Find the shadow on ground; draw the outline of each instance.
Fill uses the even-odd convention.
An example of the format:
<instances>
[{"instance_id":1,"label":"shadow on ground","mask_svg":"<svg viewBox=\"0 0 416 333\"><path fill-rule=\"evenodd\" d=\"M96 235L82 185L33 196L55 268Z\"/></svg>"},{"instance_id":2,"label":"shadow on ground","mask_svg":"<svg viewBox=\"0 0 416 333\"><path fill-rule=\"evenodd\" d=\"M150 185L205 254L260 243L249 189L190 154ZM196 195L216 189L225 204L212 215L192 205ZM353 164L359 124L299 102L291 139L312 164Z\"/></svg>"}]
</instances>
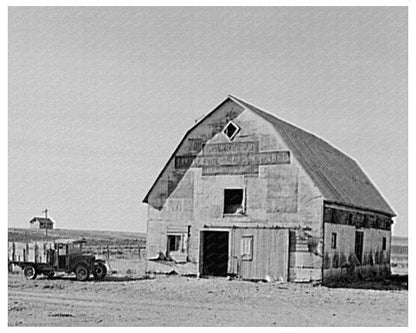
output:
<instances>
[{"instance_id":1,"label":"shadow on ground","mask_svg":"<svg viewBox=\"0 0 416 333\"><path fill-rule=\"evenodd\" d=\"M93 278L91 278L86 281L78 281L75 276L62 275L58 275L51 278L42 277L39 279L44 280L69 281L73 281L81 283L90 282L100 283L111 282L121 282L136 281L154 279L153 277L145 275L143 276L130 276L112 275L108 275L102 280L96 280Z\"/></svg>"},{"instance_id":2,"label":"shadow on ground","mask_svg":"<svg viewBox=\"0 0 416 333\"><path fill-rule=\"evenodd\" d=\"M353 280L345 279L338 281L330 282L323 284L329 288L336 288L359 289L386 290L408 290L408 275L390 275L392 276L382 279L367 279Z\"/></svg>"},{"instance_id":3,"label":"shadow on ground","mask_svg":"<svg viewBox=\"0 0 416 333\"><path fill-rule=\"evenodd\" d=\"M137 277L129 276L124 276L108 275L104 280L95 282L115 282L136 281L153 279L155 278L147 275Z\"/></svg>"}]
</instances>

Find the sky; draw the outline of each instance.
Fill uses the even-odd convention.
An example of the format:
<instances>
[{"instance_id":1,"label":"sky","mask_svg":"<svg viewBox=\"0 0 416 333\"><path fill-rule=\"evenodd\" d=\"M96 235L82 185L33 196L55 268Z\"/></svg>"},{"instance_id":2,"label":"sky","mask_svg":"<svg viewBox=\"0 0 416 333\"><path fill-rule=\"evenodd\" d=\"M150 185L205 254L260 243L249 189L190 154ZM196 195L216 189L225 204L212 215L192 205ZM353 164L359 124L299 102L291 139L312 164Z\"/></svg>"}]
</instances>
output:
<instances>
[{"instance_id":1,"label":"sky","mask_svg":"<svg viewBox=\"0 0 416 333\"><path fill-rule=\"evenodd\" d=\"M147 210L142 201L157 176L187 130L231 94L238 97L323 138L357 160L397 213L393 231L395 235L407 236L408 184L408 90L407 9L402 7L80 7L9 7L8 60L8 227L28 227L30 219L48 209L58 228L136 231L145 231Z\"/></svg>"}]
</instances>

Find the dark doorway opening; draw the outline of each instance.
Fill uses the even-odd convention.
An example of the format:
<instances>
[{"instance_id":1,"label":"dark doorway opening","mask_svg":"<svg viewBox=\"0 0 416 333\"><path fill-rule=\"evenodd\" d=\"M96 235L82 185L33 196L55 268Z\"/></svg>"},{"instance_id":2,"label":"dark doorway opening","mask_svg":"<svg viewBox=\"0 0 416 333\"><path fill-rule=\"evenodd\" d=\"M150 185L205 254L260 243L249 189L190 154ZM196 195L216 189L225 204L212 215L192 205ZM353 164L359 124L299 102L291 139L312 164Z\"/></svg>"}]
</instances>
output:
<instances>
[{"instance_id":1,"label":"dark doorway opening","mask_svg":"<svg viewBox=\"0 0 416 333\"><path fill-rule=\"evenodd\" d=\"M229 233L226 231L203 231L201 235L202 239L202 275L207 276L226 276L228 271L228 262L229 240Z\"/></svg>"},{"instance_id":2,"label":"dark doorway opening","mask_svg":"<svg viewBox=\"0 0 416 333\"><path fill-rule=\"evenodd\" d=\"M58 244L58 250L57 248L58 254L58 268L63 269L67 268L66 267L66 263L68 250L68 246L65 244Z\"/></svg>"},{"instance_id":3,"label":"dark doorway opening","mask_svg":"<svg viewBox=\"0 0 416 333\"><path fill-rule=\"evenodd\" d=\"M362 264L363 250L363 240L364 236L363 232L359 231L356 231L355 240L355 252L356 256L360 263L361 264Z\"/></svg>"}]
</instances>

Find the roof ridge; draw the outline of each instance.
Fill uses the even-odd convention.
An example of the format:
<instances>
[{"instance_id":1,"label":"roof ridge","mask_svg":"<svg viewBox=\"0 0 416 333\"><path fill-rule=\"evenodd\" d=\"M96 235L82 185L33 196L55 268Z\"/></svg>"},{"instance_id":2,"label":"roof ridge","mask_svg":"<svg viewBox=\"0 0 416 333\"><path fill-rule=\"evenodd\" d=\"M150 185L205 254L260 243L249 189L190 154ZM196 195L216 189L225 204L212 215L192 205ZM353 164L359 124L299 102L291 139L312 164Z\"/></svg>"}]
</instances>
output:
<instances>
[{"instance_id":1,"label":"roof ridge","mask_svg":"<svg viewBox=\"0 0 416 333\"><path fill-rule=\"evenodd\" d=\"M289 126L293 129L297 131L301 131L315 138L316 139L321 141L337 151L339 153L344 156L345 156L356 162L354 158L350 156L346 153L342 151L342 150L331 143L330 143L318 135L307 130L286 120L284 120L274 114L270 112L260 108L230 94L227 96L233 99L234 99L238 102L249 108L253 108L256 109L251 111L257 111L258 113L262 113L267 116L269 116L282 123Z\"/></svg>"},{"instance_id":2,"label":"roof ridge","mask_svg":"<svg viewBox=\"0 0 416 333\"><path fill-rule=\"evenodd\" d=\"M293 124L279 118L273 114L265 111L232 95L228 95L231 99L253 112L272 124L276 131L282 135L282 138L290 148L305 171L317 185L325 199L337 198L346 203L344 204L366 201L368 210L377 206L384 212L395 215L395 213L377 187L356 160L340 149L319 136ZM357 183L361 183L359 191L356 189ZM362 200L367 194L372 197ZM319 154L323 156L316 156Z\"/></svg>"},{"instance_id":3,"label":"roof ridge","mask_svg":"<svg viewBox=\"0 0 416 333\"><path fill-rule=\"evenodd\" d=\"M45 217L35 216L30 220L37 219L43 219L52 220L52 218L50 217Z\"/></svg>"},{"instance_id":4,"label":"roof ridge","mask_svg":"<svg viewBox=\"0 0 416 333\"><path fill-rule=\"evenodd\" d=\"M343 151L335 145L329 142L318 135L307 130L288 121L280 118L270 112L264 110L245 101L231 95L227 95L232 98L233 98L244 105L250 108L254 108L257 110L252 110L263 114L269 116L278 121L282 123L291 127L296 131L300 131L307 134L320 141L326 145L333 149L339 154L344 157L346 157L355 163L358 164L357 160L348 154Z\"/></svg>"}]
</instances>

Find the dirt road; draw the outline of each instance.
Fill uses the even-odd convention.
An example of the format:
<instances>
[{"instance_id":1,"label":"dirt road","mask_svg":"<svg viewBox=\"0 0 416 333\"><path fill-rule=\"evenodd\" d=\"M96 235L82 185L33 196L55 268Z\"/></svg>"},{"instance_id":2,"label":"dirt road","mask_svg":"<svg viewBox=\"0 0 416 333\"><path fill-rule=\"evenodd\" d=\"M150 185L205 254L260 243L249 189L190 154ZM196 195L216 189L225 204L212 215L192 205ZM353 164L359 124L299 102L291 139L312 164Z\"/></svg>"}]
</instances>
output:
<instances>
[{"instance_id":1,"label":"dirt road","mask_svg":"<svg viewBox=\"0 0 416 333\"><path fill-rule=\"evenodd\" d=\"M335 289L304 284L255 283L235 280L230 282L224 278L200 279L174 276L128 281L115 278L111 281L95 282L79 282L66 278L57 278L50 280L39 278L33 281L26 281L22 275L9 274L8 317L10 326L407 326L407 309L408 291L398 291L347 289Z\"/></svg>"}]
</instances>

